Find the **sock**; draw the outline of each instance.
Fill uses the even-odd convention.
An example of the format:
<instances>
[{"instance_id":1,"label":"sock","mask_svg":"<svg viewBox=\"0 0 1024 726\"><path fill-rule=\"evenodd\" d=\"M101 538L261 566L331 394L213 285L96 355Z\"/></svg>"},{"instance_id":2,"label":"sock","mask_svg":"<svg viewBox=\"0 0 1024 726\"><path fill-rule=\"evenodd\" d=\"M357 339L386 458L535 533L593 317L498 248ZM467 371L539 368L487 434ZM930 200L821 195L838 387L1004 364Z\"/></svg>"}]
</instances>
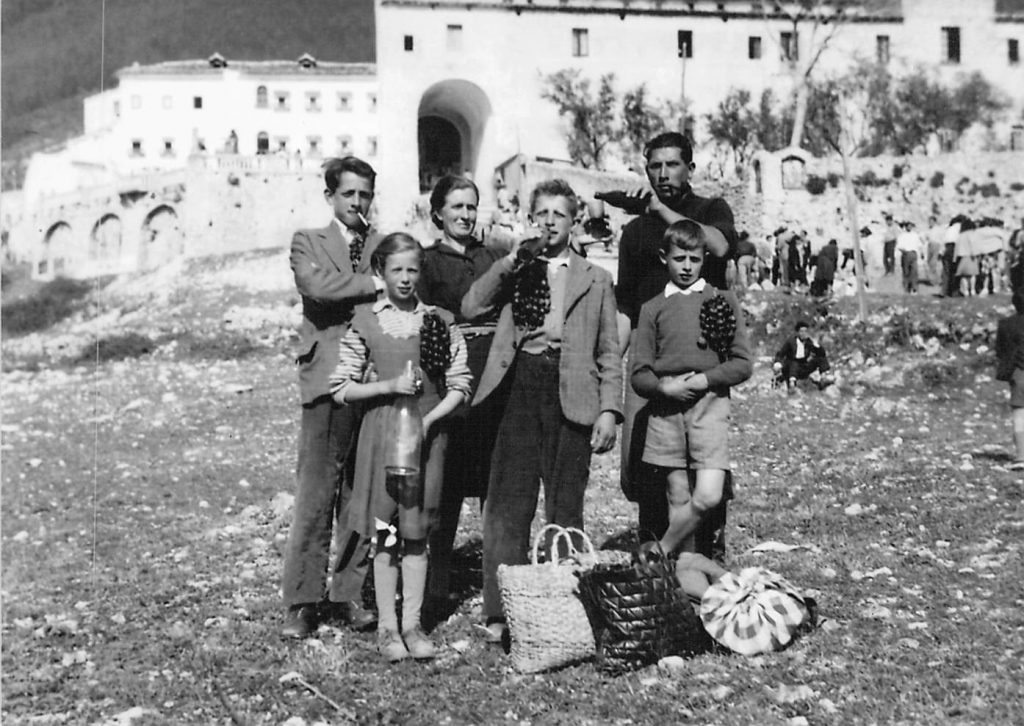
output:
<instances>
[{"instance_id":1,"label":"sock","mask_svg":"<svg viewBox=\"0 0 1024 726\"><path fill-rule=\"evenodd\" d=\"M373 560L375 596L378 613L378 630L398 631L396 607L396 599L398 580L398 568L395 563L395 556L393 551L379 551Z\"/></svg>"},{"instance_id":2,"label":"sock","mask_svg":"<svg viewBox=\"0 0 1024 726\"><path fill-rule=\"evenodd\" d=\"M403 557L401 562L403 603L402 612L402 633L420 626L420 617L426 580L428 559L426 553L416 554L407 553Z\"/></svg>"}]
</instances>

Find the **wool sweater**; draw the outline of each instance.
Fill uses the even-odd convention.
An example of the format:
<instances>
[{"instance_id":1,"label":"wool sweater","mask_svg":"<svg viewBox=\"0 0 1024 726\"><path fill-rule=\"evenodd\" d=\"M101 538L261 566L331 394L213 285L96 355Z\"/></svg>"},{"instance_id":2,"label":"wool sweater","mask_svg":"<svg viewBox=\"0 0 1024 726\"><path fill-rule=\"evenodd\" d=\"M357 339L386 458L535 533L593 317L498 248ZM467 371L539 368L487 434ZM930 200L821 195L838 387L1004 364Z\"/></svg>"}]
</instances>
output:
<instances>
[{"instance_id":1,"label":"wool sweater","mask_svg":"<svg viewBox=\"0 0 1024 726\"><path fill-rule=\"evenodd\" d=\"M641 308L632 355L631 381L635 391L642 396L649 398L656 397L659 378L691 372L705 373L710 389L727 389L748 379L752 373L752 359L744 315L734 295L707 285L701 293L666 295L662 292L651 299ZM728 357L723 362L713 350L699 345L701 334L699 319L702 303L716 294L724 296L732 308L737 321L737 328Z\"/></svg>"}]
</instances>

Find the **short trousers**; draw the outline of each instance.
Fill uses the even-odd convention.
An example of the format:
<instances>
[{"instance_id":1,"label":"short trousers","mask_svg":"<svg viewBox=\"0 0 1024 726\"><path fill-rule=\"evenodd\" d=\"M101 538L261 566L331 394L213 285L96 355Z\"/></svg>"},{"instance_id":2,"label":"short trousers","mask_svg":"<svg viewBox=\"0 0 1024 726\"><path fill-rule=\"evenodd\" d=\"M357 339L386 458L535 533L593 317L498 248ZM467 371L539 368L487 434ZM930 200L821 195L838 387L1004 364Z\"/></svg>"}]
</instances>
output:
<instances>
[{"instance_id":1,"label":"short trousers","mask_svg":"<svg viewBox=\"0 0 1024 726\"><path fill-rule=\"evenodd\" d=\"M648 464L673 468L706 469L716 469L727 470L731 468L728 441L728 431L731 405L728 394L709 390L699 399L681 410L677 409L664 411L652 410L648 423L647 433L642 460Z\"/></svg>"}]
</instances>

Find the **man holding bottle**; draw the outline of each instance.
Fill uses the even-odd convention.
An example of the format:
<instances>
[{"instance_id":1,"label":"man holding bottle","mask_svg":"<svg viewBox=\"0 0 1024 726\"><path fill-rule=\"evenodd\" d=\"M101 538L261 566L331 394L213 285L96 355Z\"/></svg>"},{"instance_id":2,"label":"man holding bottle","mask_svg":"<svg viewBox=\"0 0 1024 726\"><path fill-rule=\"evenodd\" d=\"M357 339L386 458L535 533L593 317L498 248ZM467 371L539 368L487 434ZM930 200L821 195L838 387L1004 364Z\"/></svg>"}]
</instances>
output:
<instances>
[{"instance_id":1,"label":"man holding bottle","mask_svg":"<svg viewBox=\"0 0 1024 726\"><path fill-rule=\"evenodd\" d=\"M623 228L620 241L616 295L620 317L620 337L626 346L625 319L629 325L629 340L633 337L642 305L656 295L663 293L669 276L658 251L662 237L669 224L688 218L701 225L707 242L707 254L701 275L714 287L726 289L726 264L735 251L738 238L731 208L724 199L699 197L693 191L688 181L694 168L692 144L683 134L668 131L650 140L644 150L646 175L651 189L636 190L631 196L639 200L646 199L646 209ZM633 420L646 401L626 385L622 437L621 486L628 499L638 504L640 535L646 539L659 539L668 526L668 508L664 476L641 462L639 456L629 456L639 442L632 441ZM724 500L696 534L698 552L709 557L724 558L724 533L726 501L731 495L731 476Z\"/></svg>"}]
</instances>

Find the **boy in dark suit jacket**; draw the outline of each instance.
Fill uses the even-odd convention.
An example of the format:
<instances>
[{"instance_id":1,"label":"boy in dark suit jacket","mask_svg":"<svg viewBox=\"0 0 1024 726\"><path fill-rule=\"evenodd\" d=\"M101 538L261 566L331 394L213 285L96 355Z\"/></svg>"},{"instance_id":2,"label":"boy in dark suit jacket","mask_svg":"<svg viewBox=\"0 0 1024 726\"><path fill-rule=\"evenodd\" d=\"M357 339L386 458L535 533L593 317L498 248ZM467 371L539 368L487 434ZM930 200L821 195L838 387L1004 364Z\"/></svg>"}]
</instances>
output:
<instances>
[{"instance_id":1,"label":"boy in dark suit jacket","mask_svg":"<svg viewBox=\"0 0 1024 726\"><path fill-rule=\"evenodd\" d=\"M284 563L282 588L287 614L282 636L301 639L315 631L321 619L338 619L362 630L373 626L377 618L361 606L361 589L368 565L369 541L335 524L340 553L328 596L325 591L333 522L346 523L345 507L350 483L343 482L346 459L359 424L353 408L333 403L328 378L338 364L340 339L347 332L356 304L374 301L384 282L370 273L370 260L380 236L370 232L366 218L374 194L375 170L365 162L352 156L330 160L324 165L325 197L334 214L326 228L295 232L289 258L303 306L298 362L302 412L298 447L297 484L293 516Z\"/></svg>"},{"instance_id":2,"label":"boy in dark suit jacket","mask_svg":"<svg viewBox=\"0 0 1024 726\"><path fill-rule=\"evenodd\" d=\"M1014 292L1012 301L1016 311L1015 315L1000 320L998 324L995 346L997 361L996 379L1010 383L1010 402L1012 413L1013 436L1015 447L1015 462L1008 467L1012 470L1024 470L1024 289L1019 289Z\"/></svg>"}]
</instances>

